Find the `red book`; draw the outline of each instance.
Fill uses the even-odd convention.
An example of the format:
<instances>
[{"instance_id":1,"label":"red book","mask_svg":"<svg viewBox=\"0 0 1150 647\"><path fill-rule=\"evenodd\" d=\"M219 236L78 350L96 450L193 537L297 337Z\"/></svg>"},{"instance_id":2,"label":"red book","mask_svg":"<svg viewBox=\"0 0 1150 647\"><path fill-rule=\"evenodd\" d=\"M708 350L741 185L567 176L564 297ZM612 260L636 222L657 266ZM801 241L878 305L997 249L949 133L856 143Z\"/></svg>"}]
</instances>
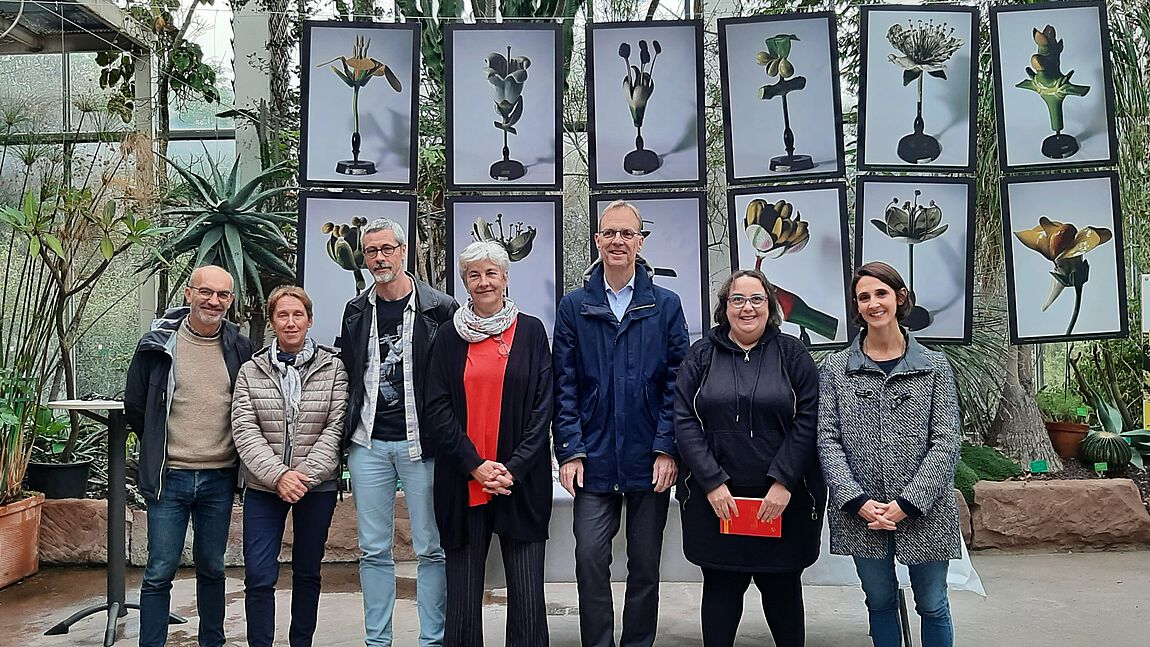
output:
<instances>
[{"instance_id":1,"label":"red book","mask_svg":"<svg viewBox=\"0 0 1150 647\"><path fill-rule=\"evenodd\" d=\"M781 538L781 516L776 518L769 522L758 521L757 514L762 503L762 499L754 498L734 497L740 515L727 520L720 519L720 534L729 534Z\"/></svg>"}]
</instances>

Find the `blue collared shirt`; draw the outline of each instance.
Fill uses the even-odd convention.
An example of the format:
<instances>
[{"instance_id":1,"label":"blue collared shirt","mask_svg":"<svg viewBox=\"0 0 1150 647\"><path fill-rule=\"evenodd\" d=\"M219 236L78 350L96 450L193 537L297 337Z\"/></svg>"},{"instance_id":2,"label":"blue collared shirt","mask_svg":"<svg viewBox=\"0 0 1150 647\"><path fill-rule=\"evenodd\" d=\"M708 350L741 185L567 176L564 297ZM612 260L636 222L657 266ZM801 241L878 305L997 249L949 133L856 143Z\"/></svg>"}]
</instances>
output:
<instances>
[{"instance_id":1,"label":"blue collared shirt","mask_svg":"<svg viewBox=\"0 0 1150 647\"><path fill-rule=\"evenodd\" d=\"M617 292L615 292L604 276L604 282L609 306L618 321L621 322L624 315L633 297L634 292L635 278L634 273L626 285Z\"/></svg>"}]
</instances>

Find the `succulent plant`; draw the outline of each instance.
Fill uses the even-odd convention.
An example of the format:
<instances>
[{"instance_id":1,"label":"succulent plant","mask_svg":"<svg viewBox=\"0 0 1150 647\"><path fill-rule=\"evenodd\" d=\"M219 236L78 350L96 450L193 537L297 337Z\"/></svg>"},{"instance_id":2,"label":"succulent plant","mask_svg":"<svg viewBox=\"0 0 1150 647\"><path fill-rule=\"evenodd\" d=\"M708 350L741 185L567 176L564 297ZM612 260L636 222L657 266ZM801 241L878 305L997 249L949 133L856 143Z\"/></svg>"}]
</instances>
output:
<instances>
[{"instance_id":1,"label":"succulent plant","mask_svg":"<svg viewBox=\"0 0 1150 647\"><path fill-rule=\"evenodd\" d=\"M366 267L362 248L361 235L361 229L367 225L367 218L356 216L351 219L350 225L346 223L340 224L326 221L321 227L321 232L330 236L325 246L328 256L340 267L354 274L357 294L365 288L366 283L363 271Z\"/></svg>"}]
</instances>

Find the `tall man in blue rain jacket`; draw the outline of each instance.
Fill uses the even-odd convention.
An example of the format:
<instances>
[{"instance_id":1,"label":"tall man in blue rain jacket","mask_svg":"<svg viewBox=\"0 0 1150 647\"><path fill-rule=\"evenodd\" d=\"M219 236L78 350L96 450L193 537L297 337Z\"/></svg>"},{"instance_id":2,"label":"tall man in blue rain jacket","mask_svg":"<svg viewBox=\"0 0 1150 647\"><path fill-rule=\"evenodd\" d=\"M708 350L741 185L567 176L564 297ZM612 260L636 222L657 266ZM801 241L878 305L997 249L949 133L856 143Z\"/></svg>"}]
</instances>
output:
<instances>
[{"instance_id":1,"label":"tall man in blue rain jacket","mask_svg":"<svg viewBox=\"0 0 1150 647\"><path fill-rule=\"evenodd\" d=\"M225 578L224 559L237 476L237 455L231 433L232 393L239 369L253 354L252 344L226 316L234 298L232 275L218 266L195 268L183 293L189 307L170 310L140 339L128 371L124 400L126 420L141 441L137 483L148 505L147 558L140 593L140 647L160 647L166 643L172 582L180 561L189 519L194 526L193 557L197 579L198 643L201 647L224 646Z\"/></svg>"},{"instance_id":2,"label":"tall man in blue rain jacket","mask_svg":"<svg viewBox=\"0 0 1150 647\"><path fill-rule=\"evenodd\" d=\"M688 335L680 298L674 293L652 283L652 271L638 255L643 243L642 222L636 207L622 200L610 203L601 214L595 240L600 257L586 273L584 287L564 296L559 304L553 346L556 401L553 433L562 486L575 498L573 506L577 587L579 597L581 642L584 647L611 647L615 645L610 575L611 542L619 530L622 510L626 509L626 543L628 570L620 647L650 647L655 642L658 614L660 552L669 503L669 490L677 474L677 453L672 421L672 400L678 367L688 347Z\"/></svg>"}]
</instances>

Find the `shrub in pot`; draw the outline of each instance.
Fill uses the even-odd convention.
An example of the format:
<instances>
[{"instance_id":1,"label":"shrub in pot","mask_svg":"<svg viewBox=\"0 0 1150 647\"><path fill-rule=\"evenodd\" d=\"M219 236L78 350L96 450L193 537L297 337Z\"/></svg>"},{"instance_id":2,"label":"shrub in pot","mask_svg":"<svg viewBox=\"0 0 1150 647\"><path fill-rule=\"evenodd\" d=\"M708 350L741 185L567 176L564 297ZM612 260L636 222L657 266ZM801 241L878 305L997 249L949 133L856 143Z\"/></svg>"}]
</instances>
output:
<instances>
[{"instance_id":1,"label":"shrub in pot","mask_svg":"<svg viewBox=\"0 0 1150 647\"><path fill-rule=\"evenodd\" d=\"M1043 417L1046 429L1056 453L1063 459L1077 458L1079 454L1079 444L1086 435L1089 429L1079 411L1086 408L1086 403L1079 394L1069 391L1050 389L1044 389L1036 395L1037 405Z\"/></svg>"}]
</instances>

